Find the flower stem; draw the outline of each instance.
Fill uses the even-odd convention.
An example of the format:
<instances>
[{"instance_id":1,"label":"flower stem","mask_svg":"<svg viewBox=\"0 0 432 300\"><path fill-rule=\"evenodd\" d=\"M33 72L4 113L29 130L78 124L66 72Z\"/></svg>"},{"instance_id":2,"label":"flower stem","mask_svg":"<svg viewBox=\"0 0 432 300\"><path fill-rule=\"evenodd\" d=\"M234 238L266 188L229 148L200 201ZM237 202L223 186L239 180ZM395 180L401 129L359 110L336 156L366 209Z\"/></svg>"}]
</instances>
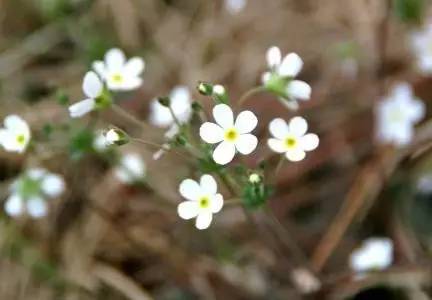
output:
<instances>
[{"instance_id":1,"label":"flower stem","mask_svg":"<svg viewBox=\"0 0 432 300\"><path fill-rule=\"evenodd\" d=\"M240 98L238 102L238 107L242 107L247 100L254 95L259 93L265 91L265 89L263 86L259 86L254 88L253 88L244 93Z\"/></svg>"},{"instance_id":2,"label":"flower stem","mask_svg":"<svg viewBox=\"0 0 432 300\"><path fill-rule=\"evenodd\" d=\"M155 148L159 150L171 151L175 154L181 157L186 160L190 160L190 157L187 156L182 154L179 152L175 151L168 147L164 144L159 144L148 141L142 139L136 138L131 138L131 141L139 143Z\"/></svg>"},{"instance_id":3,"label":"flower stem","mask_svg":"<svg viewBox=\"0 0 432 300\"><path fill-rule=\"evenodd\" d=\"M111 107L114 112L126 119L131 123L138 127L142 128L143 129L150 128L150 126L146 123L140 120L136 117L127 111L123 109L123 108L116 104L112 104Z\"/></svg>"}]
</instances>

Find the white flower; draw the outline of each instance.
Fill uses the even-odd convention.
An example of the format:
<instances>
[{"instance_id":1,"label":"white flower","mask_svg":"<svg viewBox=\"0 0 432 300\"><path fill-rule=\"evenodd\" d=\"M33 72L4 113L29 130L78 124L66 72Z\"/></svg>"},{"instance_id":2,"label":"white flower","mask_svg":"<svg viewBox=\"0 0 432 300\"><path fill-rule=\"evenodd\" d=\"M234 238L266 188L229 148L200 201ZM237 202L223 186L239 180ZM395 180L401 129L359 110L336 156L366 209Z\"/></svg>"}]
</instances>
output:
<instances>
[{"instance_id":1,"label":"white flower","mask_svg":"<svg viewBox=\"0 0 432 300\"><path fill-rule=\"evenodd\" d=\"M411 41L412 47L415 53L418 67L423 73L428 74L432 74L432 23L429 24L421 31L416 32L412 34Z\"/></svg>"},{"instance_id":2,"label":"white flower","mask_svg":"<svg viewBox=\"0 0 432 300\"><path fill-rule=\"evenodd\" d=\"M115 172L116 177L122 182L126 184L132 184L141 181L145 176L146 170L146 166L144 161L141 156L135 153L128 153L123 156L120 161L118 166L116 167Z\"/></svg>"},{"instance_id":3,"label":"white flower","mask_svg":"<svg viewBox=\"0 0 432 300\"><path fill-rule=\"evenodd\" d=\"M8 115L4 120L4 128L0 128L0 143L6 151L13 152L23 153L26 149L29 143L31 136L30 128L25 120L16 115Z\"/></svg>"},{"instance_id":4,"label":"white flower","mask_svg":"<svg viewBox=\"0 0 432 300\"><path fill-rule=\"evenodd\" d=\"M98 107L98 102L102 95L103 91L103 84L97 75L92 71L90 71L85 74L83 81L82 88L84 93L88 98L85 99L70 106L69 109L70 116L73 118L77 118L82 116L90 112Z\"/></svg>"},{"instance_id":5,"label":"white flower","mask_svg":"<svg viewBox=\"0 0 432 300\"><path fill-rule=\"evenodd\" d=\"M188 122L192 113L191 102L192 104L191 97L189 90L186 86L176 86L171 92L169 96L170 100L170 105L178 121L182 124ZM175 121L171 113L169 108L164 106L156 99L154 99L151 104L150 109L150 121L153 125L164 128L169 127L175 125Z\"/></svg>"},{"instance_id":6,"label":"white flower","mask_svg":"<svg viewBox=\"0 0 432 300\"><path fill-rule=\"evenodd\" d=\"M288 124L282 118L277 118L271 121L269 125L269 130L274 138L268 139L268 146L274 151L278 153L285 153L286 158L291 161L299 161L303 160L306 154L305 151L311 151L317 148L319 141L318 135L310 133L306 134L308 127L306 120L303 118L298 116L291 119Z\"/></svg>"},{"instance_id":7,"label":"white flower","mask_svg":"<svg viewBox=\"0 0 432 300\"><path fill-rule=\"evenodd\" d=\"M104 61L97 61L93 63L93 69L103 78L107 85L108 89L115 91L127 91L135 89L141 86L142 82L140 75L143 71L145 67L145 63L143 59L138 57L133 57L127 61L124 53L120 49L111 49L105 54Z\"/></svg>"},{"instance_id":8,"label":"white flower","mask_svg":"<svg viewBox=\"0 0 432 300\"><path fill-rule=\"evenodd\" d=\"M233 112L229 106L224 104L218 104L213 109L213 116L217 124L209 122L202 124L200 128L200 137L206 142L212 144L220 143L215 149L213 153L213 158L216 163L224 165L232 161L237 151L244 155L252 153L256 148L258 141L256 137L249 133L254 130L258 122L257 117L250 111L244 111L239 114L234 123L234 117Z\"/></svg>"},{"instance_id":9,"label":"white flower","mask_svg":"<svg viewBox=\"0 0 432 300\"><path fill-rule=\"evenodd\" d=\"M391 143L400 146L408 144L412 139L414 132L414 125L424 117L425 113L425 108L424 103L413 95L410 85L404 83L400 83L393 88L390 95L383 99L376 107L376 133L379 140L385 143Z\"/></svg>"},{"instance_id":10,"label":"white flower","mask_svg":"<svg viewBox=\"0 0 432 300\"><path fill-rule=\"evenodd\" d=\"M62 194L65 188L65 184L63 178L58 175L51 173L44 169L39 168L35 168L29 170L15 181L10 188L11 194L6 201L5 206L5 212L12 217L18 216L26 212L31 216L35 218L39 218L45 216L48 210L47 203L46 204L47 198L54 198Z\"/></svg>"},{"instance_id":11,"label":"white flower","mask_svg":"<svg viewBox=\"0 0 432 300\"><path fill-rule=\"evenodd\" d=\"M283 94L282 98L286 98L290 101L283 101L283 103L292 109L296 109L298 106L297 100L309 100L311 95L311 89L310 85L303 81L294 79L299 73L303 66L303 60L295 53L288 53L282 60L282 55L280 49L276 45L267 50L266 56L267 64L270 70L262 75L262 81L267 88L279 94Z\"/></svg>"},{"instance_id":12,"label":"white flower","mask_svg":"<svg viewBox=\"0 0 432 300\"><path fill-rule=\"evenodd\" d=\"M377 270L382 270L390 266L393 260L393 244L391 240L387 238L370 238L365 240L360 248L354 251L353 252L350 257L350 267L356 272L360 273L368 271Z\"/></svg>"},{"instance_id":13,"label":"white flower","mask_svg":"<svg viewBox=\"0 0 432 300\"><path fill-rule=\"evenodd\" d=\"M181 218L186 220L191 219L196 217L195 225L197 229L207 229L211 223L213 214L218 212L222 209L223 203L223 196L217 192L217 184L214 178L210 175L202 175L199 183L191 179L186 179L182 181L179 187L179 191L182 196L188 200L178 204L178 213Z\"/></svg>"},{"instance_id":14,"label":"white flower","mask_svg":"<svg viewBox=\"0 0 432 300\"><path fill-rule=\"evenodd\" d=\"M230 13L234 15L240 13L245 8L247 4L247 0L225 0L224 2L226 10Z\"/></svg>"},{"instance_id":15,"label":"white flower","mask_svg":"<svg viewBox=\"0 0 432 300\"><path fill-rule=\"evenodd\" d=\"M96 133L95 133L93 141L93 148L98 152L104 152L108 149L110 145L107 142L105 135L103 131L101 131Z\"/></svg>"},{"instance_id":16,"label":"white flower","mask_svg":"<svg viewBox=\"0 0 432 300\"><path fill-rule=\"evenodd\" d=\"M261 181L261 177L260 175L256 173L251 173L253 174L250 174L249 178L249 182L255 184L255 183L259 183Z\"/></svg>"}]
</instances>

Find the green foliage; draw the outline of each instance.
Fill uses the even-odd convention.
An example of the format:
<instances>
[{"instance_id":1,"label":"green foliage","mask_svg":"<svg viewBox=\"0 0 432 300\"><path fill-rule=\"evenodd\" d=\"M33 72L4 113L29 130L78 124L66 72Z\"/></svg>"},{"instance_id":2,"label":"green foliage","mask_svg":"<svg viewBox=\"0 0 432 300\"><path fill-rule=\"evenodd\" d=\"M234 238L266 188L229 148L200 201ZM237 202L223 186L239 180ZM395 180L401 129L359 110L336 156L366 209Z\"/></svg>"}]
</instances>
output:
<instances>
[{"instance_id":1,"label":"green foliage","mask_svg":"<svg viewBox=\"0 0 432 300\"><path fill-rule=\"evenodd\" d=\"M94 137L93 133L89 130L88 129L84 129L79 131L72 135L70 142L69 148L70 154L72 159L76 160L80 159L84 155L93 151L93 145Z\"/></svg>"},{"instance_id":2,"label":"green foliage","mask_svg":"<svg viewBox=\"0 0 432 300\"><path fill-rule=\"evenodd\" d=\"M246 208L251 209L257 209L261 207L266 203L268 198L270 197L273 192L272 188L268 187L262 180L257 183L253 183L248 181L244 186L242 193L242 201Z\"/></svg>"},{"instance_id":3,"label":"green foliage","mask_svg":"<svg viewBox=\"0 0 432 300\"><path fill-rule=\"evenodd\" d=\"M426 1L424 0L394 0L394 11L396 15L402 22L409 23L420 23L422 19Z\"/></svg>"}]
</instances>

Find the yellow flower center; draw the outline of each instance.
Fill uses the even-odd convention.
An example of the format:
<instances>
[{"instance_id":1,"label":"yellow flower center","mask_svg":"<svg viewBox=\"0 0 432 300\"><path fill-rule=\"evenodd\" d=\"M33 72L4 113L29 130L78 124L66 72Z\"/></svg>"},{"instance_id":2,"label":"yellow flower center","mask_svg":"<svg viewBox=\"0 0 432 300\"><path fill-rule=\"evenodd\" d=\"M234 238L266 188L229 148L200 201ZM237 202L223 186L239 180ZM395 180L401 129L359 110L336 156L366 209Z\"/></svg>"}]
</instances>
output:
<instances>
[{"instance_id":1,"label":"yellow flower center","mask_svg":"<svg viewBox=\"0 0 432 300\"><path fill-rule=\"evenodd\" d=\"M226 130L225 135L225 140L232 142L233 142L237 139L239 135L236 129L235 128L231 128L231 129Z\"/></svg>"},{"instance_id":2,"label":"yellow flower center","mask_svg":"<svg viewBox=\"0 0 432 300\"><path fill-rule=\"evenodd\" d=\"M284 142L286 147L289 149L292 149L296 147L297 143L297 139L295 137L291 136L289 137L287 137Z\"/></svg>"},{"instance_id":3,"label":"yellow flower center","mask_svg":"<svg viewBox=\"0 0 432 300\"><path fill-rule=\"evenodd\" d=\"M25 142L25 136L22 134L21 134L16 137L16 141L20 144L24 144Z\"/></svg>"},{"instance_id":4,"label":"yellow flower center","mask_svg":"<svg viewBox=\"0 0 432 300\"><path fill-rule=\"evenodd\" d=\"M121 74L117 73L113 74L111 78L113 82L118 83L122 83L123 81L123 76Z\"/></svg>"},{"instance_id":5,"label":"yellow flower center","mask_svg":"<svg viewBox=\"0 0 432 300\"><path fill-rule=\"evenodd\" d=\"M205 209L209 207L210 205L210 201L208 197L206 196L204 196L199 199L199 206L200 208Z\"/></svg>"},{"instance_id":6,"label":"yellow flower center","mask_svg":"<svg viewBox=\"0 0 432 300\"><path fill-rule=\"evenodd\" d=\"M390 118L389 116L390 122L398 123L404 120L404 113L399 109L393 109L390 113Z\"/></svg>"}]
</instances>

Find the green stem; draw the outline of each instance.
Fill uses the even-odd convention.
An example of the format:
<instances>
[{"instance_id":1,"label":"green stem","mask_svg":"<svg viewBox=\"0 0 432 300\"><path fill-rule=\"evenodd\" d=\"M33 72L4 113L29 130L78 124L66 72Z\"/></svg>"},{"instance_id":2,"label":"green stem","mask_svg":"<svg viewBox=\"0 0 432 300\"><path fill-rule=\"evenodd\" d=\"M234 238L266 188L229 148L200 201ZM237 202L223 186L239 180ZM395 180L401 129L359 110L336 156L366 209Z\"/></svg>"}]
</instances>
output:
<instances>
[{"instance_id":1,"label":"green stem","mask_svg":"<svg viewBox=\"0 0 432 300\"><path fill-rule=\"evenodd\" d=\"M259 93L265 91L265 89L263 86L259 86L254 88L253 88L243 94L240 98L238 102L238 107L242 107L247 100L254 95Z\"/></svg>"}]
</instances>

